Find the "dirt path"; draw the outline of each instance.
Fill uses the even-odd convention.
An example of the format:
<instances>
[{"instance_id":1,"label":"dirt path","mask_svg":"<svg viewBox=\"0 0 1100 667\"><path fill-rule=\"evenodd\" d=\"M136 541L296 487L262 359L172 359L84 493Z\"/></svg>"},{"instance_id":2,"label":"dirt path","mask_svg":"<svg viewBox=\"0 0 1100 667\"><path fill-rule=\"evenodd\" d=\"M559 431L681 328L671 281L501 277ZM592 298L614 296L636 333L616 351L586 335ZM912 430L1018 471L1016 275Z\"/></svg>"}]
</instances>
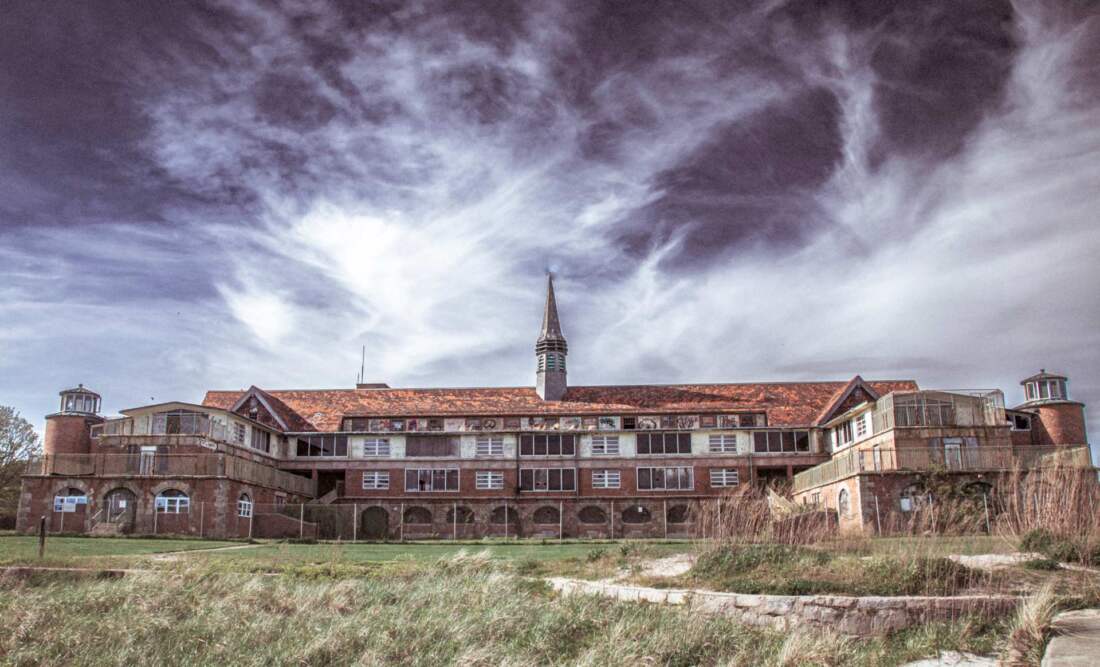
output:
<instances>
[{"instance_id":1,"label":"dirt path","mask_svg":"<svg viewBox=\"0 0 1100 667\"><path fill-rule=\"evenodd\" d=\"M151 555L151 560L162 561L176 561L182 555L197 553L206 553L224 551L241 550L265 546L264 544L243 544L221 547L217 547L206 549L185 549L165 552L161 552Z\"/></svg>"},{"instance_id":2,"label":"dirt path","mask_svg":"<svg viewBox=\"0 0 1100 667\"><path fill-rule=\"evenodd\" d=\"M1057 635L1048 644L1041 663L1042 667L1086 667L1098 664L1100 660L1100 609L1085 609L1061 613L1054 618L1053 627Z\"/></svg>"}]
</instances>

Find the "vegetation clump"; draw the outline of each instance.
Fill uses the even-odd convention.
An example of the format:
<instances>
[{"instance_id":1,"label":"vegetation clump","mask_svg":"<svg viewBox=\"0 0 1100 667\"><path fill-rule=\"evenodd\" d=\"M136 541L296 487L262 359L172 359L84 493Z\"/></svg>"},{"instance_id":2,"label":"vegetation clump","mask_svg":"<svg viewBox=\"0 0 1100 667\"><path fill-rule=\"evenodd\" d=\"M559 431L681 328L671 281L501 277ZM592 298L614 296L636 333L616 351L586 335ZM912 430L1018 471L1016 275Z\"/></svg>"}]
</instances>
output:
<instances>
[{"instance_id":1,"label":"vegetation clump","mask_svg":"<svg viewBox=\"0 0 1100 667\"><path fill-rule=\"evenodd\" d=\"M971 586L981 575L950 559L924 556L909 558L887 557L860 558L837 556L823 550L797 546L750 544L748 545L715 547L701 554L690 574L695 582L711 587L734 592L787 595L830 594L863 595L952 595Z\"/></svg>"}]
</instances>

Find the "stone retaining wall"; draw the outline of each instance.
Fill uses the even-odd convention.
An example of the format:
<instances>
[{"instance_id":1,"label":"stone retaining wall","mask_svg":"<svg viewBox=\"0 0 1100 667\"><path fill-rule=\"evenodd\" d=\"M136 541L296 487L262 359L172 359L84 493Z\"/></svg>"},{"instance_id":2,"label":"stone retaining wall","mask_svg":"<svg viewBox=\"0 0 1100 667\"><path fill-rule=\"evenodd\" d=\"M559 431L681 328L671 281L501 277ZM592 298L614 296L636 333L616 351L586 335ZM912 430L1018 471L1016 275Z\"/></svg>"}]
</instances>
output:
<instances>
[{"instance_id":1,"label":"stone retaining wall","mask_svg":"<svg viewBox=\"0 0 1100 667\"><path fill-rule=\"evenodd\" d=\"M767 627L784 631L803 626L825 628L844 634L859 636L881 635L932 621L951 620L970 614L988 618L1003 616L1014 611L1020 599L1012 596L904 597L857 597L828 595L806 596L755 595L682 589L661 589L561 578L550 578L547 583L563 594L592 594L619 599L688 606L692 610L731 616L751 625Z\"/></svg>"}]
</instances>

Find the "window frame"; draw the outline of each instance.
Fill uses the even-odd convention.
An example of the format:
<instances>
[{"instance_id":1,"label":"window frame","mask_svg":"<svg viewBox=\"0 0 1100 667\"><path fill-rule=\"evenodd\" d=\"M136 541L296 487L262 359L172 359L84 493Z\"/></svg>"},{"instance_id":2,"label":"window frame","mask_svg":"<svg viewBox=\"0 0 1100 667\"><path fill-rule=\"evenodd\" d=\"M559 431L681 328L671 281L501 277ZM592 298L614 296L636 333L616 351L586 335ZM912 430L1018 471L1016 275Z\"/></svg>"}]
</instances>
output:
<instances>
[{"instance_id":1,"label":"window frame","mask_svg":"<svg viewBox=\"0 0 1100 667\"><path fill-rule=\"evenodd\" d=\"M694 466L637 466L636 471L636 490L641 491L689 491L694 490ZM668 487L669 471L676 471L677 487ZM686 469L689 483L686 487L680 484L681 475ZM658 477L654 471L660 471L661 487L656 486ZM643 486L642 479L647 479L648 486Z\"/></svg>"},{"instance_id":2,"label":"window frame","mask_svg":"<svg viewBox=\"0 0 1100 667\"><path fill-rule=\"evenodd\" d=\"M619 435L593 435L591 441L591 452L592 456L616 456L621 455L621 443Z\"/></svg>"},{"instance_id":3,"label":"window frame","mask_svg":"<svg viewBox=\"0 0 1100 667\"><path fill-rule=\"evenodd\" d=\"M687 431L650 431L637 431L636 438L636 453L640 456L683 456L692 454L691 433ZM654 451L654 438L660 438L661 451ZM674 441L675 451L669 451L669 439ZM646 443L645 447L642 446L643 438Z\"/></svg>"},{"instance_id":4,"label":"window frame","mask_svg":"<svg viewBox=\"0 0 1100 667\"><path fill-rule=\"evenodd\" d=\"M576 457L577 435L573 433L524 433L519 436L519 458L549 458ZM552 453L554 442L555 438L557 453ZM570 451L566 452L566 443L568 439Z\"/></svg>"},{"instance_id":5,"label":"window frame","mask_svg":"<svg viewBox=\"0 0 1100 667\"><path fill-rule=\"evenodd\" d=\"M168 489L157 494L155 498L155 511L159 514L190 514L190 499L188 495L183 492L176 489ZM169 491L173 491L179 494L169 496L163 495Z\"/></svg>"},{"instance_id":6,"label":"window frame","mask_svg":"<svg viewBox=\"0 0 1100 667\"><path fill-rule=\"evenodd\" d=\"M475 471L475 488L478 490L503 490L504 486L504 471L488 470Z\"/></svg>"},{"instance_id":7,"label":"window frame","mask_svg":"<svg viewBox=\"0 0 1100 667\"><path fill-rule=\"evenodd\" d=\"M519 481L518 488L521 493L564 493L577 492L577 469L573 467L521 467L519 471ZM567 489L565 485L566 471L572 483ZM556 476L559 488L550 488ZM525 486L528 476L531 480L529 488ZM543 480L544 488L540 488L540 476Z\"/></svg>"},{"instance_id":8,"label":"window frame","mask_svg":"<svg viewBox=\"0 0 1100 667\"><path fill-rule=\"evenodd\" d=\"M504 455L504 440L503 436L496 436L487 435L483 436L477 436L475 443L475 457L492 457Z\"/></svg>"},{"instance_id":9,"label":"window frame","mask_svg":"<svg viewBox=\"0 0 1100 667\"><path fill-rule=\"evenodd\" d=\"M593 489L621 489L621 469L591 469L591 485Z\"/></svg>"},{"instance_id":10,"label":"window frame","mask_svg":"<svg viewBox=\"0 0 1100 667\"><path fill-rule=\"evenodd\" d=\"M237 516L240 518L252 518L254 510L254 504L251 498L248 494L241 494L238 499L237 504Z\"/></svg>"},{"instance_id":11,"label":"window frame","mask_svg":"<svg viewBox=\"0 0 1100 667\"><path fill-rule=\"evenodd\" d=\"M404 489L406 493L459 493L461 488L461 472L459 467L454 467L404 468ZM410 472L415 474L417 483L415 488L409 488L409 476ZM444 488L436 488L436 480L441 476L437 473L442 473ZM430 488L421 487L420 482L426 477ZM454 488L448 488L452 477L450 473L454 473Z\"/></svg>"},{"instance_id":12,"label":"window frame","mask_svg":"<svg viewBox=\"0 0 1100 667\"><path fill-rule=\"evenodd\" d=\"M709 468L710 488L732 488L740 485L739 474L739 469L735 468ZM732 475L732 482L730 478Z\"/></svg>"},{"instance_id":13,"label":"window frame","mask_svg":"<svg viewBox=\"0 0 1100 667\"><path fill-rule=\"evenodd\" d=\"M392 445L389 437L371 437L363 439L362 446L362 457L390 457L392 454ZM369 446L373 451L368 451Z\"/></svg>"},{"instance_id":14,"label":"window frame","mask_svg":"<svg viewBox=\"0 0 1100 667\"><path fill-rule=\"evenodd\" d=\"M715 453L736 454L738 451L738 438L736 433L730 433L726 434L720 433L718 434L710 434L708 438L708 453Z\"/></svg>"},{"instance_id":15,"label":"window frame","mask_svg":"<svg viewBox=\"0 0 1100 667\"><path fill-rule=\"evenodd\" d=\"M390 471L386 470L363 470L361 480L361 488L364 490L388 490L390 487ZM368 483L368 475L374 480L369 485Z\"/></svg>"}]
</instances>

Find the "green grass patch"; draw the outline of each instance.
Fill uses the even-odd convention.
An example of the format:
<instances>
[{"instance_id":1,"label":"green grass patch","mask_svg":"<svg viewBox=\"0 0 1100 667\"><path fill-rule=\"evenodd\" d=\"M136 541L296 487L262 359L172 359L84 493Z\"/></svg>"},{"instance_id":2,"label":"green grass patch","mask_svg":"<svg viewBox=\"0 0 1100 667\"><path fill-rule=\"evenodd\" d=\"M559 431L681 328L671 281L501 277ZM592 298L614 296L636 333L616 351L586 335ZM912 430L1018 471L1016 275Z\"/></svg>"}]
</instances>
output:
<instances>
[{"instance_id":1,"label":"green grass patch","mask_svg":"<svg viewBox=\"0 0 1100 667\"><path fill-rule=\"evenodd\" d=\"M715 548L702 553L686 578L692 583L719 590L747 593L786 595L834 594L853 595L953 595L968 588L986 577L948 559L921 556L905 559L893 557L860 557L840 555L814 548L779 545L743 545Z\"/></svg>"},{"instance_id":2,"label":"green grass patch","mask_svg":"<svg viewBox=\"0 0 1100 667\"><path fill-rule=\"evenodd\" d=\"M137 556L171 552L201 550L234 545L239 543L224 541L188 539L93 537L79 537L57 536L47 538L45 556L51 564L59 564L91 558L115 556ZM33 536L0 536L0 564L34 564L38 559L38 538Z\"/></svg>"}]
</instances>

